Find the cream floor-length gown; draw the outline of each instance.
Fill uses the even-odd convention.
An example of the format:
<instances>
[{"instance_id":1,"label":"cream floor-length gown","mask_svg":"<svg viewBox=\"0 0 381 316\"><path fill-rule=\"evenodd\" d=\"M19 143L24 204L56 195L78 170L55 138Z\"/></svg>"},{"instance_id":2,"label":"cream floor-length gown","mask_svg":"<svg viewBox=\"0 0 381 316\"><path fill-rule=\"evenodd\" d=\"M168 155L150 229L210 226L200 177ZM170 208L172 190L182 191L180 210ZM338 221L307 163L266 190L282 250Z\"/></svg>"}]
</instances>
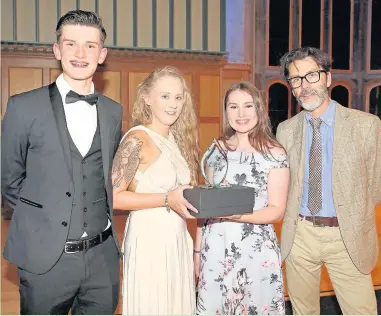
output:
<instances>
[{"instance_id":1,"label":"cream floor-length gown","mask_svg":"<svg viewBox=\"0 0 381 316\"><path fill-rule=\"evenodd\" d=\"M123 315L174 315L189 315L195 313L195 294L193 260L193 243L187 229L186 221L173 211L168 212L164 206L150 209L131 211L126 224L123 246L124 258L123 293ZM138 171L134 177L137 182L136 193L162 193L171 191L181 184L190 184L190 172L187 164L181 153L171 133L168 139L143 126L135 126L124 137L131 131L142 130L147 133L153 142L161 150L161 154L144 172Z\"/></svg>"}]
</instances>

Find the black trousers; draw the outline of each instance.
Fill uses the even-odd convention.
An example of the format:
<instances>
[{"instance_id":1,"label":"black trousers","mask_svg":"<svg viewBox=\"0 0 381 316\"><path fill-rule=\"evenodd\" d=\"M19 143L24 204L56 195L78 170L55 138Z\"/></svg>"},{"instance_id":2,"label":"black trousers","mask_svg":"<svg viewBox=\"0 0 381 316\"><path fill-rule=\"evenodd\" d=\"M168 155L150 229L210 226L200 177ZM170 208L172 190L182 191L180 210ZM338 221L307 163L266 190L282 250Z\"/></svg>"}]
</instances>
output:
<instances>
[{"instance_id":1,"label":"black trousers","mask_svg":"<svg viewBox=\"0 0 381 316\"><path fill-rule=\"evenodd\" d=\"M61 314L68 314L70 308L73 315L77 314L114 314L116 308L118 303L119 296L120 258L112 236L109 236L107 240L100 244L86 251L69 254L63 253L61 257L54 267L46 273L41 275L33 274L19 268L21 305L20 310L21 314L37 315L38 314L50 314L54 315Z\"/></svg>"}]
</instances>

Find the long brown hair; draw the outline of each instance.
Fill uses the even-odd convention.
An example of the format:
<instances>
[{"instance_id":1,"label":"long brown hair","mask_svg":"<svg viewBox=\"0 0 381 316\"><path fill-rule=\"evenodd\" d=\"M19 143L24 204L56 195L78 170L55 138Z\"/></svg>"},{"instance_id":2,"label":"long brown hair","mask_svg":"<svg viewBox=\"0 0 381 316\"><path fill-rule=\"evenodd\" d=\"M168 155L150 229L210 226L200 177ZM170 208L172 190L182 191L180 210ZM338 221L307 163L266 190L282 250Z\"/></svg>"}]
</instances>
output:
<instances>
[{"instance_id":1,"label":"long brown hair","mask_svg":"<svg viewBox=\"0 0 381 316\"><path fill-rule=\"evenodd\" d=\"M249 94L253 99L258 120L257 123L249 133L248 136L250 144L254 149L264 155L265 157L272 156L270 152L270 148L277 147L282 147L276 139L272 132L270 120L266 109L264 101L259 90L252 84L246 81L242 81L232 85L225 94L223 103L224 109L224 118L223 135L221 139L228 150L234 151L234 149L230 148L227 142L236 132L229 124L227 117L227 108L229 95L234 91L240 90Z\"/></svg>"},{"instance_id":2,"label":"long brown hair","mask_svg":"<svg viewBox=\"0 0 381 316\"><path fill-rule=\"evenodd\" d=\"M184 90L184 104L180 115L174 124L170 128L170 129L181 152L187 163L191 173L191 185L197 185L197 176L199 168L199 152L198 131L198 127L194 104L185 80L181 72L177 68L170 66L164 66L166 67L156 69L142 82L137 86L137 97L133 107L132 113L133 125L148 125L152 120L152 114L150 106L147 105L144 99L158 79L169 76L171 77L178 78L182 83Z\"/></svg>"}]
</instances>

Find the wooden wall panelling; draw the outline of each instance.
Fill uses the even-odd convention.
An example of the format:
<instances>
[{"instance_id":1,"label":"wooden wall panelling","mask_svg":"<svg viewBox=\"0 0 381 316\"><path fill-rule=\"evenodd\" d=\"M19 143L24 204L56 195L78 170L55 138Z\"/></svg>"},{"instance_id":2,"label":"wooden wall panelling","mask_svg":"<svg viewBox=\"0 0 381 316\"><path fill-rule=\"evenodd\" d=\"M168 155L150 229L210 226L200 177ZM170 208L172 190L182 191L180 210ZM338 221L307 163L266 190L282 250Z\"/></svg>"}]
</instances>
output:
<instances>
[{"instance_id":1,"label":"wooden wall panelling","mask_svg":"<svg viewBox=\"0 0 381 316\"><path fill-rule=\"evenodd\" d=\"M129 97L130 93L129 88L129 74L127 70L123 69L121 73L121 103L123 107L122 129L122 131L123 135L128 129L130 118L130 114L128 109L129 103Z\"/></svg>"},{"instance_id":2,"label":"wooden wall panelling","mask_svg":"<svg viewBox=\"0 0 381 316\"><path fill-rule=\"evenodd\" d=\"M381 289L381 202L376 208L375 214L375 218L377 230L378 243L379 247L379 251L377 264L375 268L372 272L372 276L373 282L374 285L378 285L378 289Z\"/></svg>"},{"instance_id":3,"label":"wooden wall panelling","mask_svg":"<svg viewBox=\"0 0 381 316\"><path fill-rule=\"evenodd\" d=\"M110 98L119 103L121 102L121 73L112 71L97 71L94 76L94 84L97 91L102 91L103 94Z\"/></svg>"},{"instance_id":4,"label":"wooden wall panelling","mask_svg":"<svg viewBox=\"0 0 381 316\"><path fill-rule=\"evenodd\" d=\"M196 112L196 114L199 118L199 112L200 104L199 99L200 101L200 77L198 73L194 72L192 75L192 87L191 92L193 99L194 104Z\"/></svg>"},{"instance_id":5,"label":"wooden wall panelling","mask_svg":"<svg viewBox=\"0 0 381 316\"><path fill-rule=\"evenodd\" d=\"M201 155L205 152L206 148L211 144L213 138L218 138L220 135L220 112L219 108L220 100L220 82L221 78L220 75L212 70L211 73L202 72L194 75L193 86L192 93L194 97L196 105L196 109L199 119L199 135ZM188 220L188 230L193 239L195 237L197 222L196 220ZM199 182L203 183L203 177L199 173Z\"/></svg>"},{"instance_id":6,"label":"wooden wall panelling","mask_svg":"<svg viewBox=\"0 0 381 316\"><path fill-rule=\"evenodd\" d=\"M129 96L129 104L128 106L130 114L132 111L132 107L136 99L137 86L150 74L147 72L136 73L134 72L130 72L129 75L129 86L128 88L130 93Z\"/></svg>"},{"instance_id":7,"label":"wooden wall panelling","mask_svg":"<svg viewBox=\"0 0 381 316\"><path fill-rule=\"evenodd\" d=\"M110 98L119 103L121 102L121 73L112 71L97 71L94 76L94 83L95 89ZM54 82L61 73L61 69L52 68L50 71L50 82Z\"/></svg>"},{"instance_id":8,"label":"wooden wall panelling","mask_svg":"<svg viewBox=\"0 0 381 316\"><path fill-rule=\"evenodd\" d=\"M1 59L1 117L2 119L6 111L7 102L9 97L9 76L8 71L9 69L7 61L8 60Z\"/></svg>"},{"instance_id":9,"label":"wooden wall panelling","mask_svg":"<svg viewBox=\"0 0 381 316\"><path fill-rule=\"evenodd\" d=\"M210 145L213 139L214 138L218 138L220 134L220 125L218 121L216 120L218 122L202 123L202 121L199 125L200 142L201 154L203 154L208 146ZM187 224L188 228L188 230L193 239L194 239L196 232L197 221L195 220L188 220ZM203 178L200 174L199 177L199 184L204 183Z\"/></svg>"},{"instance_id":10,"label":"wooden wall panelling","mask_svg":"<svg viewBox=\"0 0 381 316\"><path fill-rule=\"evenodd\" d=\"M34 89L38 88L42 86L42 68L23 68L9 67L9 95L13 95L18 94Z\"/></svg>"},{"instance_id":11,"label":"wooden wall panelling","mask_svg":"<svg viewBox=\"0 0 381 316\"><path fill-rule=\"evenodd\" d=\"M200 75L200 107L199 111L200 119L204 118L217 117L217 119L220 115L220 75L211 75Z\"/></svg>"},{"instance_id":12,"label":"wooden wall panelling","mask_svg":"<svg viewBox=\"0 0 381 316\"><path fill-rule=\"evenodd\" d=\"M52 68L51 70L50 68L50 82L53 83L61 73L62 72L61 69Z\"/></svg>"},{"instance_id":13,"label":"wooden wall panelling","mask_svg":"<svg viewBox=\"0 0 381 316\"><path fill-rule=\"evenodd\" d=\"M129 129L132 125L131 117L133 105L136 99L137 86L149 75L149 72L129 72L128 83L128 87L129 95L128 104L124 109L124 111L128 111L129 115L129 120L127 129Z\"/></svg>"},{"instance_id":14,"label":"wooden wall panelling","mask_svg":"<svg viewBox=\"0 0 381 316\"><path fill-rule=\"evenodd\" d=\"M46 70L59 67L58 63L52 55L48 57L33 55L26 57L16 53L7 54L2 51L1 66L1 111L2 119L6 111L6 107L9 96L38 88L50 81L46 82L46 74Z\"/></svg>"},{"instance_id":15,"label":"wooden wall panelling","mask_svg":"<svg viewBox=\"0 0 381 316\"><path fill-rule=\"evenodd\" d=\"M50 68L45 67L43 68L42 69L42 85L45 86L50 84L51 83L51 79Z\"/></svg>"},{"instance_id":16,"label":"wooden wall panelling","mask_svg":"<svg viewBox=\"0 0 381 316\"><path fill-rule=\"evenodd\" d=\"M186 73L185 72L184 76L187 86L190 91L192 91L192 74Z\"/></svg>"},{"instance_id":17,"label":"wooden wall panelling","mask_svg":"<svg viewBox=\"0 0 381 316\"><path fill-rule=\"evenodd\" d=\"M200 123L199 130L200 128L200 135L203 135L200 139L200 147L203 154L207 148L212 142L213 138L218 138L220 135L220 123L218 122L211 122L209 123Z\"/></svg>"}]
</instances>

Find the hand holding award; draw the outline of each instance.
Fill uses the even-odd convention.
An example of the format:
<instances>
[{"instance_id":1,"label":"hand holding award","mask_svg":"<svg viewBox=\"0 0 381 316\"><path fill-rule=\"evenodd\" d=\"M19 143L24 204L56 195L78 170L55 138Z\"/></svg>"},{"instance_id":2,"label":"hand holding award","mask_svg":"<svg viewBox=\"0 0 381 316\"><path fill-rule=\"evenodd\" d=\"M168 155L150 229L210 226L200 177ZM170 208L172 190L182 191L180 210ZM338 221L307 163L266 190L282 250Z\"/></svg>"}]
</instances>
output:
<instances>
[{"instance_id":1,"label":"hand holding award","mask_svg":"<svg viewBox=\"0 0 381 316\"><path fill-rule=\"evenodd\" d=\"M188 189L184 190L184 198L197 209L198 213L192 213L195 217L202 218L221 217L248 213L252 212L254 201L254 190L253 188L229 184L224 182L228 169L228 161L226 153L217 140L214 139L212 143L203 155L201 162L201 170L205 181L205 185L201 185L192 189Z\"/></svg>"}]
</instances>

